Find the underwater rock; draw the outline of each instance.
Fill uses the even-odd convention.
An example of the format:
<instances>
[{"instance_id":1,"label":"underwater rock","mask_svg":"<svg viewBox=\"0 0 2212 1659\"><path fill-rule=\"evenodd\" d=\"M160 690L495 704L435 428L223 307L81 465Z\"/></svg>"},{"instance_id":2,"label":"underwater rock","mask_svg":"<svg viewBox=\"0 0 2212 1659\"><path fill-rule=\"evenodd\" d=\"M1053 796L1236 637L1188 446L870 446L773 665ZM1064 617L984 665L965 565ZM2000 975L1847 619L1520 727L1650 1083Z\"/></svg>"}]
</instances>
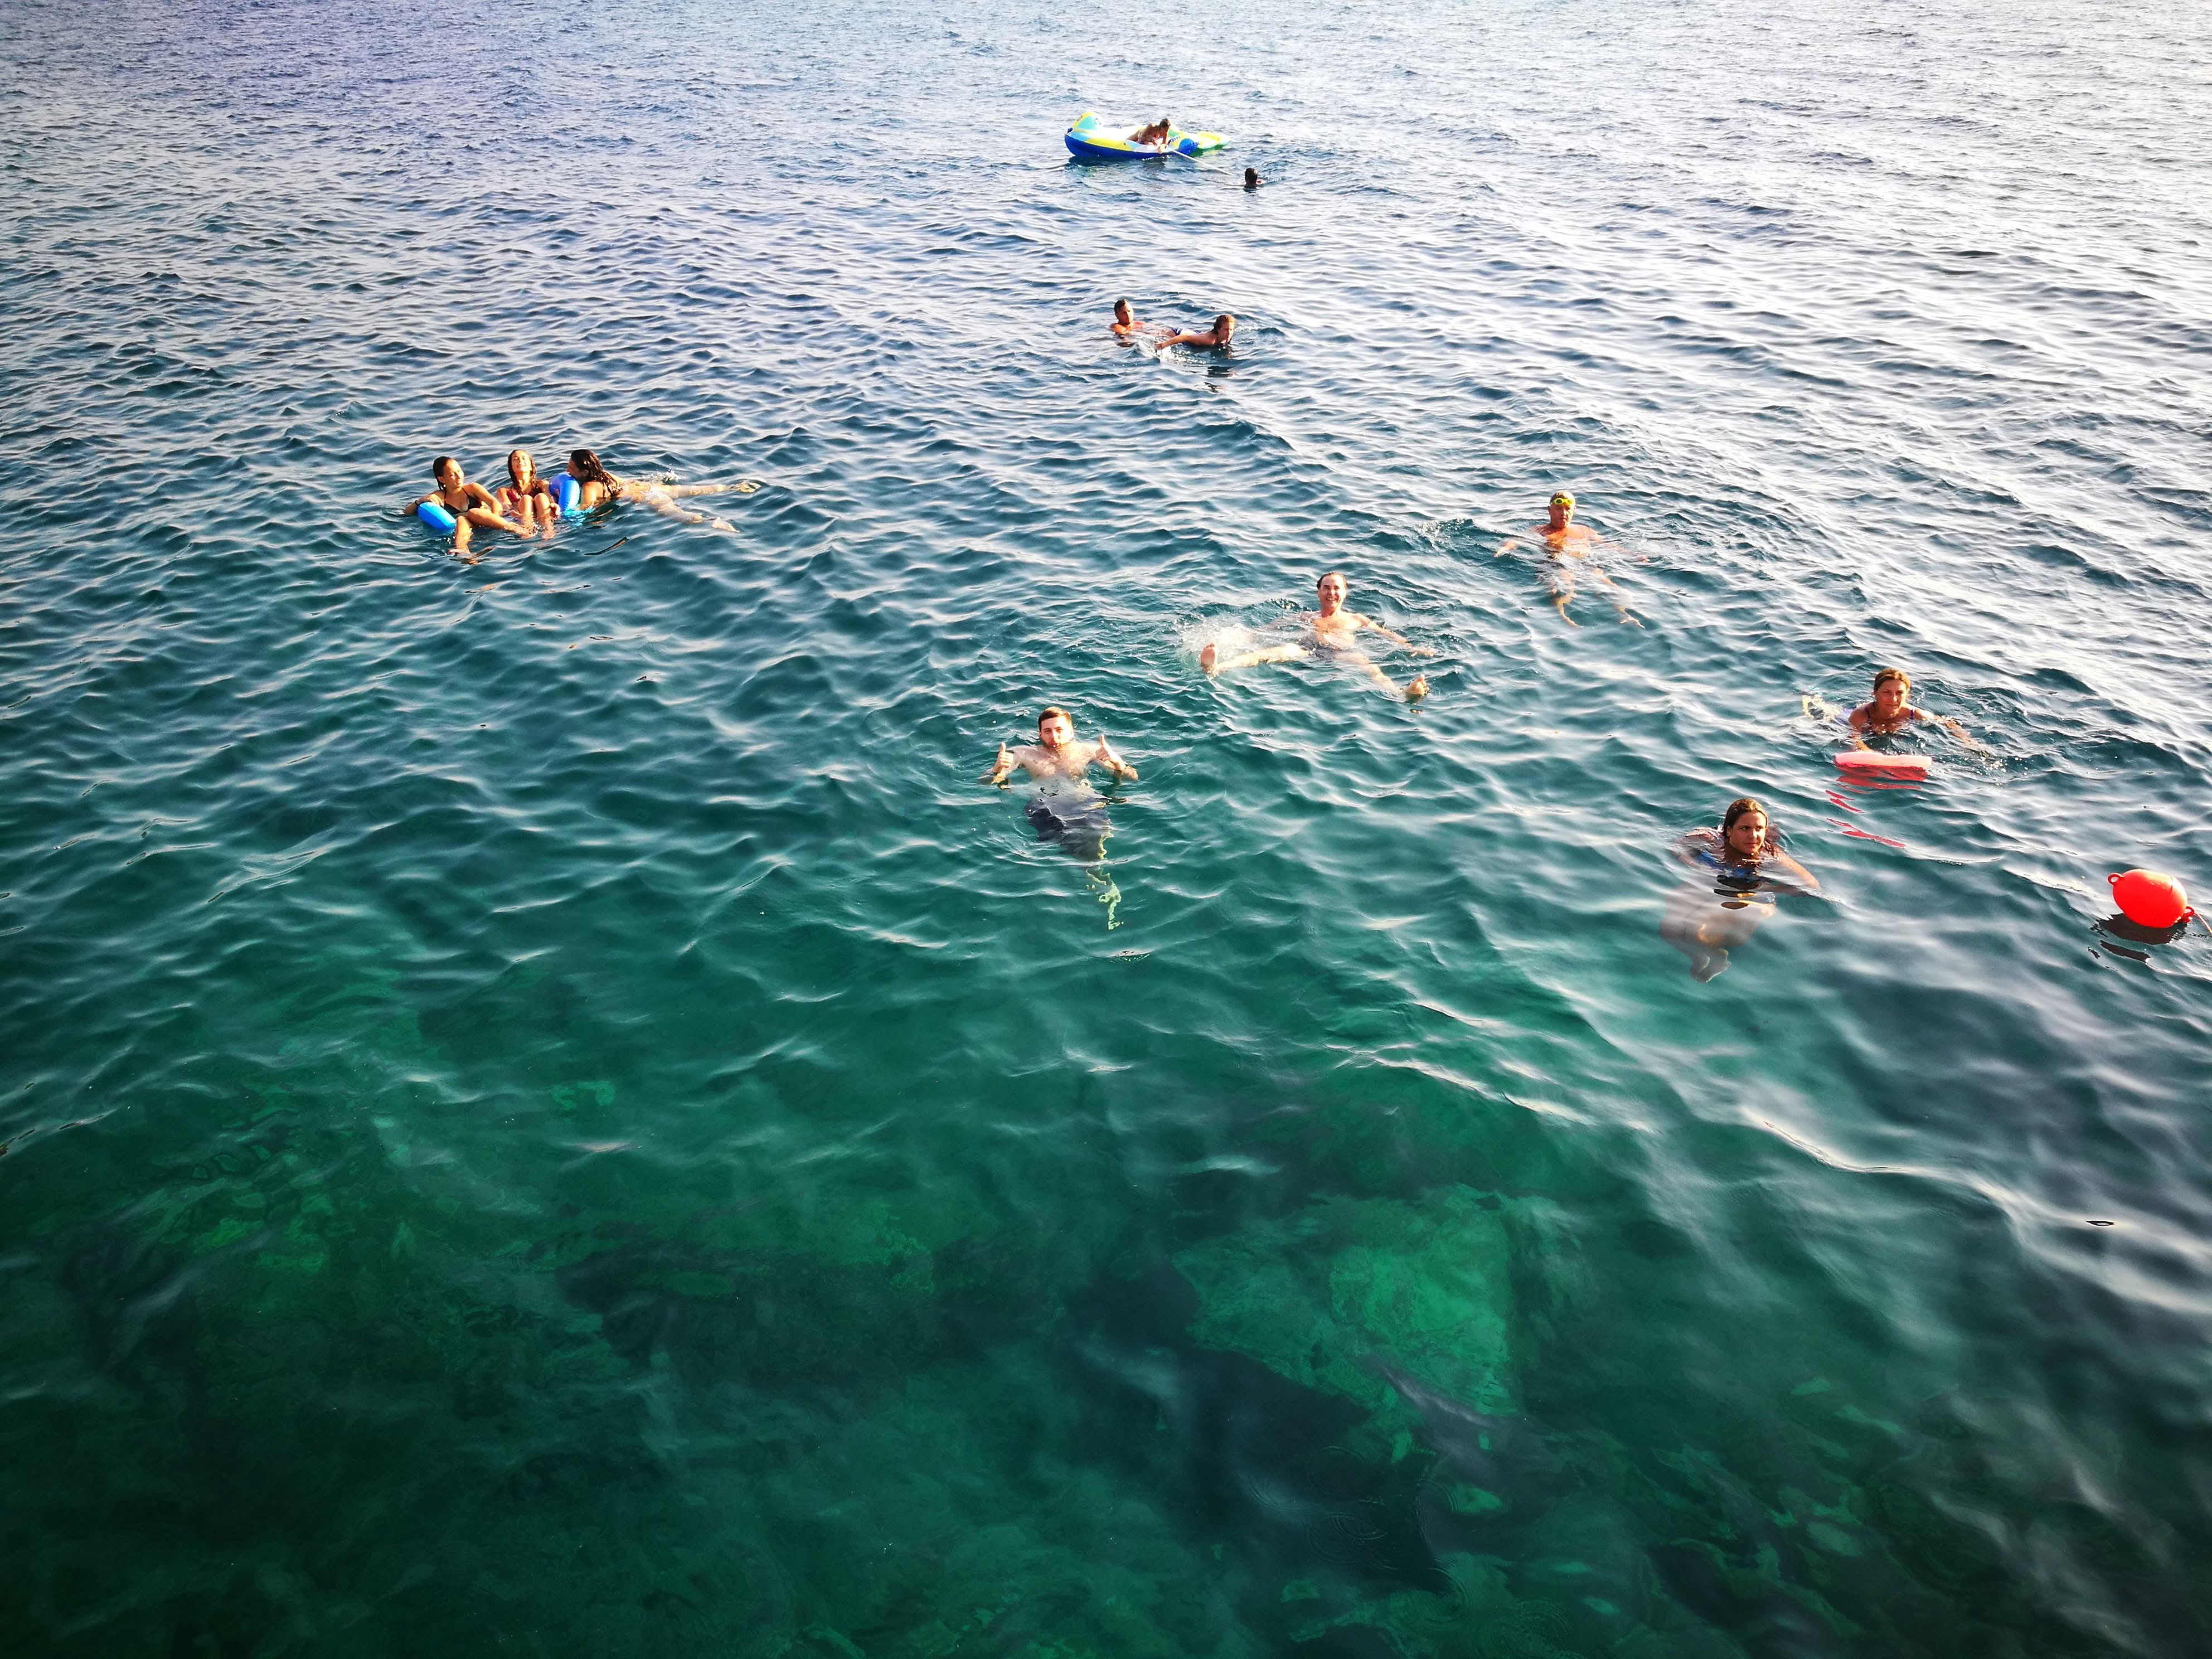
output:
<instances>
[{"instance_id":1,"label":"underwater rock","mask_svg":"<svg viewBox=\"0 0 2212 1659\"><path fill-rule=\"evenodd\" d=\"M1174 1259L1200 1297L1189 1333L1202 1345L1247 1354L1291 1380L1354 1401L1393 1434L1411 1433L1418 1414L1383 1370L1473 1409L1491 1413L1510 1412L1515 1401L1507 1345L1512 1284L1507 1235L1496 1201L1462 1188L1446 1187L1414 1200L1334 1199L1193 1247Z\"/></svg>"}]
</instances>

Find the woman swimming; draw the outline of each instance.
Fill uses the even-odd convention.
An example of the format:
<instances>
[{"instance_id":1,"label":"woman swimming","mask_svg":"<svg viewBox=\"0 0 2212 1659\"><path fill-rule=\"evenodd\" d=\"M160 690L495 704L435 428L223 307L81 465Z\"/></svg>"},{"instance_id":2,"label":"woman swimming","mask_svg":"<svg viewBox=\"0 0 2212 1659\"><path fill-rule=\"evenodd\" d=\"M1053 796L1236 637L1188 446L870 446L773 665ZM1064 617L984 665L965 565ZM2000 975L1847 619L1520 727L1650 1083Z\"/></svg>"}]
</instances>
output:
<instances>
[{"instance_id":1,"label":"woman swimming","mask_svg":"<svg viewBox=\"0 0 2212 1659\"><path fill-rule=\"evenodd\" d=\"M748 495L760 487L757 481L744 480L732 483L679 485L660 479L623 479L609 472L593 450L581 448L572 451L566 471L580 483L579 507L587 511L614 501L638 502L665 516L691 524L705 523L721 530L734 530L736 526L725 520L679 508L677 500L733 490Z\"/></svg>"},{"instance_id":2,"label":"woman swimming","mask_svg":"<svg viewBox=\"0 0 2212 1659\"><path fill-rule=\"evenodd\" d=\"M520 535L529 533L521 523L501 514L496 498L483 486L467 482L459 464L450 456L439 456L434 462L433 475L438 489L408 503L403 512L410 516L425 502L435 501L443 507L455 521L452 544L453 550L468 562L477 562L470 551L472 527L502 530Z\"/></svg>"},{"instance_id":3,"label":"woman swimming","mask_svg":"<svg viewBox=\"0 0 2212 1659\"><path fill-rule=\"evenodd\" d=\"M513 449L506 459L511 483L493 493L501 512L527 528L542 528L549 533L558 520L558 504L550 484L536 473L533 459L527 450Z\"/></svg>"},{"instance_id":4,"label":"woman swimming","mask_svg":"<svg viewBox=\"0 0 2212 1659\"><path fill-rule=\"evenodd\" d=\"M1675 854L1682 862L1715 872L1718 884L1711 889L1692 884L1675 891L1659 928L1662 936L1689 957L1692 975L1702 982L1710 981L1728 968L1729 949L1744 945L1773 911L1773 901L1763 889L1818 894L1819 880L1778 847L1764 805L1753 798L1741 798L1729 804L1719 828L1692 830L1678 843Z\"/></svg>"},{"instance_id":5,"label":"woman swimming","mask_svg":"<svg viewBox=\"0 0 2212 1659\"><path fill-rule=\"evenodd\" d=\"M1909 702L1911 682L1909 673L1898 667L1884 667L1875 673L1870 701L1850 710L1845 720L1859 749L1869 748L1863 738L1869 735L1893 735L1917 721L1933 720L1945 726L1970 744L1979 749L1961 723L1949 717L1936 716Z\"/></svg>"}]
</instances>

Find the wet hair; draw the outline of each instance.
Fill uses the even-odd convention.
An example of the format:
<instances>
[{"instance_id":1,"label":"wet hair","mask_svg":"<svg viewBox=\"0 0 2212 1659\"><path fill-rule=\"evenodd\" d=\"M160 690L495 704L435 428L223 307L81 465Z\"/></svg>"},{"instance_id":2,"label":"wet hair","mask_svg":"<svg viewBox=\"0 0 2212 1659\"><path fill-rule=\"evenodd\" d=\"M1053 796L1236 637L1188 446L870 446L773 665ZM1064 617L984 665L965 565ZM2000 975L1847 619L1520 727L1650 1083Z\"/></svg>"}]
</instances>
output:
<instances>
[{"instance_id":1,"label":"wet hair","mask_svg":"<svg viewBox=\"0 0 2212 1659\"><path fill-rule=\"evenodd\" d=\"M1130 303L1126 298L1117 299L1115 303L1114 309L1116 314L1132 312Z\"/></svg>"},{"instance_id":2,"label":"wet hair","mask_svg":"<svg viewBox=\"0 0 2212 1659\"><path fill-rule=\"evenodd\" d=\"M1248 167L1244 171L1244 186L1249 189L1259 185L1260 179L1255 167Z\"/></svg>"},{"instance_id":3,"label":"wet hair","mask_svg":"<svg viewBox=\"0 0 2212 1659\"><path fill-rule=\"evenodd\" d=\"M1214 331L1218 333L1224 325L1233 325L1235 319L1231 313L1221 313L1215 318L1213 325Z\"/></svg>"},{"instance_id":4,"label":"wet hair","mask_svg":"<svg viewBox=\"0 0 2212 1659\"><path fill-rule=\"evenodd\" d=\"M1882 685L1892 680L1897 681L1909 692L1911 682L1910 674L1899 667L1885 667L1876 672L1873 684L1874 692L1878 693Z\"/></svg>"},{"instance_id":5,"label":"wet hair","mask_svg":"<svg viewBox=\"0 0 2212 1659\"><path fill-rule=\"evenodd\" d=\"M569 456L569 466L572 473L583 482L601 483L611 491L620 489L620 480L605 469L594 451L587 448L572 450Z\"/></svg>"},{"instance_id":6,"label":"wet hair","mask_svg":"<svg viewBox=\"0 0 2212 1659\"><path fill-rule=\"evenodd\" d=\"M1742 817L1753 812L1768 818L1770 823L1769 842L1771 840L1771 818L1762 803L1754 798L1745 797L1731 801L1724 811L1720 831L1723 842L1726 843L1734 825Z\"/></svg>"},{"instance_id":7,"label":"wet hair","mask_svg":"<svg viewBox=\"0 0 2212 1659\"><path fill-rule=\"evenodd\" d=\"M1344 577L1340 570L1329 570L1323 573L1317 578L1315 583L1317 592L1321 586L1334 576L1340 580L1346 580L1348 587L1348 580Z\"/></svg>"},{"instance_id":8,"label":"wet hair","mask_svg":"<svg viewBox=\"0 0 2212 1659\"><path fill-rule=\"evenodd\" d=\"M434 461L432 471L434 478L441 478L446 468L458 465L451 455L442 455L436 458Z\"/></svg>"},{"instance_id":9,"label":"wet hair","mask_svg":"<svg viewBox=\"0 0 2212 1659\"><path fill-rule=\"evenodd\" d=\"M1037 726L1040 732L1046 722L1055 717L1067 719L1073 724L1072 717L1066 710L1057 706L1048 706L1039 714Z\"/></svg>"},{"instance_id":10,"label":"wet hair","mask_svg":"<svg viewBox=\"0 0 2212 1659\"><path fill-rule=\"evenodd\" d=\"M533 477L535 474L534 459L527 450L518 447L510 451L507 458L507 465L511 480L520 484L520 475L516 462L518 457L532 460Z\"/></svg>"}]
</instances>

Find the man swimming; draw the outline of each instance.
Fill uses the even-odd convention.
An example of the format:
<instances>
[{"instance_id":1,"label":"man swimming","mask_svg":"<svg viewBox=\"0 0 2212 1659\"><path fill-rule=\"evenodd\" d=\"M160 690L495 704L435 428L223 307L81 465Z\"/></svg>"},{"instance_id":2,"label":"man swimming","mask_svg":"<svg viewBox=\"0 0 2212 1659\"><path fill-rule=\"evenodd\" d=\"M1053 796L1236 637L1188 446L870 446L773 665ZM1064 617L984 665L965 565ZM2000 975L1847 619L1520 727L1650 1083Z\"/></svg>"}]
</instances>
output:
<instances>
[{"instance_id":1,"label":"man swimming","mask_svg":"<svg viewBox=\"0 0 2212 1659\"><path fill-rule=\"evenodd\" d=\"M1127 340L1134 339L1146 326L1142 320L1135 318L1127 299L1118 299L1114 305L1114 320L1111 325L1111 332L1118 338Z\"/></svg>"},{"instance_id":2,"label":"man swimming","mask_svg":"<svg viewBox=\"0 0 2212 1659\"><path fill-rule=\"evenodd\" d=\"M1016 766L1023 767L1041 787L1024 806L1024 814L1041 841L1054 844L1083 865L1085 878L1106 908L1109 931L1119 927L1117 910L1122 894L1104 868L1106 841L1113 830L1103 802L1088 784L1087 769L1094 763L1105 766L1116 780L1135 781L1139 773L1121 757L1103 735L1091 742L1075 740L1072 716L1055 705L1043 709L1037 719L1037 743L1011 749L1002 740L993 769L979 781L1003 787Z\"/></svg>"},{"instance_id":3,"label":"man swimming","mask_svg":"<svg viewBox=\"0 0 2212 1659\"><path fill-rule=\"evenodd\" d=\"M423 503L434 501L445 507L456 521L452 546L454 552L466 558L473 526L501 530L521 536L529 533L525 526L502 514L495 496L483 486L468 483L459 464L451 456L440 456L434 461L433 476L439 487L430 494L410 501L403 511L412 516Z\"/></svg>"},{"instance_id":4,"label":"man swimming","mask_svg":"<svg viewBox=\"0 0 2212 1659\"><path fill-rule=\"evenodd\" d=\"M1134 781L1139 773L1116 753L1103 735L1093 741L1079 742L1074 738L1072 718L1065 709L1048 706L1038 717L1036 743L1012 748L1002 741L993 769L978 781L1002 787L1017 765L1025 769L1032 779L1042 783L1062 782L1087 785L1087 768L1094 763L1105 766L1116 779Z\"/></svg>"},{"instance_id":5,"label":"man swimming","mask_svg":"<svg viewBox=\"0 0 2212 1659\"><path fill-rule=\"evenodd\" d=\"M1433 650L1417 646L1370 617L1343 608L1348 588L1343 574L1332 570L1320 578L1316 585L1318 611L1311 614L1306 639L1301 642L1255 649L1223 659L1217 642L1210 641L1201 650L1200 662L1206 673L1271 662L1300 660L1330 660L1359 670L1381 688L1398 696L1401 690L1359 648L1355 637L1362 629L1373 631L1417 657L1434 656ZM1430 689L1425 676L1417 675L1401 691L1407 702L1418 701Z\"/></svg>"},{"instance_id":6,"label":"man swimming","mask_svg":"<svg viewBox=\"0 0 2212 1659\"><path fill-rule=\"evenodd\" d=\"M1217 316L1210 330L1196 332L1180 332L1170 334L1158 343L1162 348L1181 345L1208 349L1225 349L1230 346L1237 321L1231 313L1222 313Z\"/></svg>"},{"instance_id":7,"label":"man swimming","mask_svg":"<svg viewBox=\"0 0 2212 1659\"><path fill-rule=\"evenodd\" d=\"M1529 533L1541 539L1554 562L1552 581L1554 607L1564 622L1578 626L1567 613L1567 605L1575 595L1574 569L1569 560L1586 560L1593 550L1607 544L1589 528L1572 523L1577 501L1571 493L1559 491L1550 498L1547 523L1532 527ZM1613 601L1619 620L1642 627L1643 623L1616 597ZM1617 594L1619 590L1609 576L1593 564L1586 567L1600 583ZM1501 557L1522 545L1516 538L1499 547L1492 556Z\"/></svg>"}]
</instances>

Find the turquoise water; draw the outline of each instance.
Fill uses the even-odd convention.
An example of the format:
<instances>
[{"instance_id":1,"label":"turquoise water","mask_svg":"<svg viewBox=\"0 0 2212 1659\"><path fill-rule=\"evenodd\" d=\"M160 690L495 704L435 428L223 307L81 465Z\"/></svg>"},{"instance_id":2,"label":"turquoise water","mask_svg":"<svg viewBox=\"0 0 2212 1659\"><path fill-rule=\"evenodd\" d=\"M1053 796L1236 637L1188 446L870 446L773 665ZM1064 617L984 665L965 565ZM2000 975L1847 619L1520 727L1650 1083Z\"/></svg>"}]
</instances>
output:
<instances>
[{"instance_id":1,"label":"turquoise water","mask_svg":"<svg viewBox=\"0 0 2212 1659\"><path fill-rule=\"evenodd\" d=\"M2101 930L2106 872L2148 864L2212 892L2204 574L2211 389L2202 13L2193 7L1508 4L1086 10L548 4L15 9L2 52L9 452L0 661L0 1648L20 1654L474 1655L2183 1656L2212 1648L2207 938L2158 944ZM629 507L464 565L398 512L444 450L484 479L513 444L598 447L617 471L765 481L717 532ZM1787 898L1709 982L1660 933L1670 906L1708 902L1668 848L1740 793L1761 794L1824 896ZM1129 756L1102 868L1069 855L975 777L1049 700ZM1200 672L1207 636L1273 638L1331 567L1360 607L1439 653L1414 709L1322 665ZM1892 660L1990 750L1936 736L1922 787L1847 789L1800 700L1850 702ZM1059 132L1084 107L1224 131L1232 147L1203 163L1075 167ZM1563 621L1519 532L1572 489L1641 629L1585 585ZM1119 295L1150 318L1240 318L1232 355L1163 362L1104 336Z\"/></svg>"}]
</instances>

